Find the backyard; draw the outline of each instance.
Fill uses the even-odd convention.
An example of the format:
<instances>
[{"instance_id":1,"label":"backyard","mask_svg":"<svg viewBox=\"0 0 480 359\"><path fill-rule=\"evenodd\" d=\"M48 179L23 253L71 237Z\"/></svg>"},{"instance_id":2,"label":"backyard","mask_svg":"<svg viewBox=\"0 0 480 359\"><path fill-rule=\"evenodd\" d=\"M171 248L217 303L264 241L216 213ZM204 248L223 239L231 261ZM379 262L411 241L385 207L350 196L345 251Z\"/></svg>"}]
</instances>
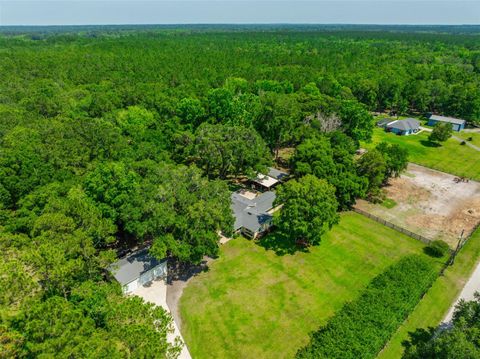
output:
<instances>
[{"instance_id":1,"label":"backyard","mask_svg":"<svg viewBox=\"0 0 480 359\"><path fill-rule=\"evenodd\" d=\"M456 175L480 181L480 152L461 144L456 139L450 139L440 145L436 145L428 140L429 132L422 132L416 135L404 136L399 136L392 133L388 133L380 128L375 128L371 143L362 143L363 147L368 149L373 147L383 141L390 143L394 143L408 149L410 161L421 165ZM472 134L461 133L460 134L455 133L455 136L468 137ZM475 133L473 144L477 137Z\"/></svg>"},{"instance_id":2,"label":"backyard","mask_svg":"<svg viewBox=\"0 0 480 359\"><path fill-rule=\"evenodd\" d=\"M305 251L296 252L274 233L258 243L241 238L234 239L223 246L219 258L211 262L209 270L192 279L184 291L180 304L182 320L182 333L194 358L282 358L292 357L298 349L308 342L308 334L323 324L347 301L354 299L365 286L388 266L407 254L422 253L423 244L355 213L350 212L342 214L340 223L326 235L320 245Z\"/></svg>"}]
</instances>

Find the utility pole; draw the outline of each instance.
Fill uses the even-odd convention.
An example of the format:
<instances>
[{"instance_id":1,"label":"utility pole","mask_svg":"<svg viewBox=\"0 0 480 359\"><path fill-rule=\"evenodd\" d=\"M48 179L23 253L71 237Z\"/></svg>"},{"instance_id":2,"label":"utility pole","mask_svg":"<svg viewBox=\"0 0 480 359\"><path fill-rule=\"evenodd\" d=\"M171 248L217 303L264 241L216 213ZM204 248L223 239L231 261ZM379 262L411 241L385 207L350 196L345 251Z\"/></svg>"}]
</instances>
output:
<instances>
[{"instance_id":1,"label":"utility pole","mask_svg":"<svg viewBox=\"0 0 480 359\"><path fill-rule=\"evenodd\" d=\"M455 258L461 248L463 244L462 241L463 241L464 229L462 231L456 247L456 248L452 254L450 258L450 260L449 265L453 265L455 260Z\"/></svg>"}]
</instances>

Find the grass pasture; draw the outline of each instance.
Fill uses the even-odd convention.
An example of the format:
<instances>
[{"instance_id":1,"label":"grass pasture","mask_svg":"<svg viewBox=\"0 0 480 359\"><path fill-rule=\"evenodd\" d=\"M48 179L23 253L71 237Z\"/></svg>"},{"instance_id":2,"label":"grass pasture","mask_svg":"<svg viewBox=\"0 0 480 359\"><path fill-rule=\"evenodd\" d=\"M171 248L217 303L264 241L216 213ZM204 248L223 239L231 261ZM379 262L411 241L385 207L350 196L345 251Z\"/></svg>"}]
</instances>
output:
<instances>
[{"instance_id":1,"label":"grass pasture","mask_svg":"<svg viewBox=\"0 0 480 359\"><path fill-rule=\"evenodd\" d=\"M480 256L480 229L478 229L470 238L461 250L456 258L454 265L446 269L443 276L439 276L433 285L408 318L398 330L378 357L380 359L394 359L401 358L404 349L402 342L409 339L409 334L420 328L426 329L430 327L436 327L444 318L450 307L455 301L478 263Z\"/></svg>"},{"instance_id":2,"label":"grass pasture","mask_svg":"<svg viewBox=\"0 0 480 359\"><path fill-rule=\"evenodd\" d=\"M355 299L373 278L402 257L414 253L423 253L423 244L355 213L343 213L340 223L325 236L321 244L305 252L295 252L273 233L258 243L241 238L230 241L222 247L220 257L211 263L209 270L192 279L185 289L180 302L180 310L182 318L182 332L193 358L290 358L309 341L308 334L322 325L346 302Z\"/></svg>"},{"instance_id":3,"label":"grass pasture","mask_svg":"<svg viewBox=\"0 0 480 359\"><path fill-rule=\"evenodd\" d=\"M480 181L480 152L477 151L467 146L462 146L456 139L450 139L440 145L436 145L428 141L428 132L423 132L416 135L404 136L399 136L392 133L388 133L378 127L374 129L374 134L370 143L361 143L364 148L372 148L380 142L394 143L406 148L409 152L409 161L441 171L468 178Z\"/></svg>"}]
</instances>

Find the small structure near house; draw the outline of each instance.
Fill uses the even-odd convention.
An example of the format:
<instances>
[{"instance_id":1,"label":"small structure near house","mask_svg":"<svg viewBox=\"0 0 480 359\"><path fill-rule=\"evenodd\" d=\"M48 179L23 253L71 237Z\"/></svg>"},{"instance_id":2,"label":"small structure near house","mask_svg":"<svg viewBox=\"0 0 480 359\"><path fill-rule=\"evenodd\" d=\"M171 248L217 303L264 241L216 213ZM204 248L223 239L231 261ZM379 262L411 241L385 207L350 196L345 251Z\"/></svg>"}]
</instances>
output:
<instances>
[{"instance_id":1,"label":"small structure near house","mask_svg":"<svg viewBox=\"0 0 480 359\"><path fill-rule=\"evenodd\" d=\"M158 260L148 253L148 248L145 248L118 260L109 267L109 270L121 285L124 293L130 293L134 291L140 286L161 278L166 278L167 274L167 260Z\"/></svg>"},{"instance_id":2,"label":"small structure near house","mask_svg":"<svg viewBox=\"0 0 480 359\"><path fill-rule=\"evenodd\" d=\"M272 167L269 168L268 176L269 176L275 179L280 182L286 181L288 179L289 173L288 173Z\"/></svg>"},{"instance_id":3,"label":"small structure near house","mask_svg":"<svg viewBox=\"0 0 480 359\"><path fill-rule=\"evenodd\" d=\"M234 228L235 232L244 234L247 237L254 239L266 232L272 226L273 213L276 209L273 205L276 197L275 193L271 191L264 192L257 196L250 196L250 192L243 194L243 190L232 193L231 198L232 201L231 206L235 219Z\"/></svg>"},{"instance_id":4,"label":"small structure near house","mask_svg":"<svg viewBox=\"0 0 480 359\"><path fill-rule=\"evenodd\" d=\"M466 122L465 120L450 117L435 115L431 114L428 118L428 125L430 126L434 126L438 123L440 122L449 123L452 125L452 129L459 132L465 128Z\"/></svg>"},{"instance_id":5,"label":"small structure near house","mask_svg":"<svg viewBox=\"0 0 480 359\"><path fill-rule=\"evenodd\" d=\"M263 175L265 174L258 173L256 178L252 180L252 188L262 191L269 191L279 184L281 182L285 181L288 177L288 173L271 167L269 169L268 175Z\"/></svg>"},{"instance_id":6,"label":"small structure near house","mask_svg":"<svg viewBox=\"0 0 480 359\"><path fill-rule=\"evenodd\" d=\"M392 122L392 119L388 118L384 118L376 122L376 125L379 127L385 128L385 127L388 123Z\"/></svg>"},{"instance_id":7,"label":"small structure near house","mask_svg":"<svg viewBox=\"0 0 480 359\"><path fill-rule=\"evenodd\" d=\"M412 118L408 118L403 120L396 120L389 123L385 125L385 131L390 132L400 135L408 135L413 134L419 131L420 127L420 122L417 120Z\"/></svg>"}]
</instances>

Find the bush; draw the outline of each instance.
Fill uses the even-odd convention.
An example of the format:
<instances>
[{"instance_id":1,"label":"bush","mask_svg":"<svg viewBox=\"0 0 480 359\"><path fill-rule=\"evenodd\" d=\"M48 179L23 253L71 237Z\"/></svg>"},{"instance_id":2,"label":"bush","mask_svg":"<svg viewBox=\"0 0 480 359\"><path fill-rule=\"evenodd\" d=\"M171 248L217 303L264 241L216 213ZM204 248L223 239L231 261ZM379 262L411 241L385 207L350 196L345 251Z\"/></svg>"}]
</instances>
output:
<instances>
[{"instance_id":1,"label":"bush","mask_svg":"<svg viewBox=\"0 0 480 359\"><path fill-rule=\"evenodd\" d=\"M460 145L466 145L466 142L465 141L461 141Z\"/></svg>"},{"instance_id":2,"label":"bush","mask_svg":"<svg viewBox=\"0 0 480 359\"><path fill-rule=\"evenodd\" d=\"M327 324L311 335L310 343L296 353L296 358L374 358L381 350L414 308L436 278L438 273L430 261L417 255L412 255L404 258L373 279L358 299L347 304L329 320Z\"/></svg>"},{"instance_id":3,"label":"bush","mask_svg":"<svg viewBox=\"0 0 480 359\"><path fill-rule=\"evenodd\" d=\"M466 139L469 141L473 141L473 136L472 138L471 136Z\"/></svg>"},{"instance_id":4,"label":"bush","mask_svg":"<svg viewBox=\"0 0 480 359\"><path fill-rule=\"evenodd\" d=\"M439 258L442 257L448 253L450 249L449 245L445 242L441 240L436 240L432 242L425 248L425 252L430 256Z\"/></svg>"}]
</instances>

